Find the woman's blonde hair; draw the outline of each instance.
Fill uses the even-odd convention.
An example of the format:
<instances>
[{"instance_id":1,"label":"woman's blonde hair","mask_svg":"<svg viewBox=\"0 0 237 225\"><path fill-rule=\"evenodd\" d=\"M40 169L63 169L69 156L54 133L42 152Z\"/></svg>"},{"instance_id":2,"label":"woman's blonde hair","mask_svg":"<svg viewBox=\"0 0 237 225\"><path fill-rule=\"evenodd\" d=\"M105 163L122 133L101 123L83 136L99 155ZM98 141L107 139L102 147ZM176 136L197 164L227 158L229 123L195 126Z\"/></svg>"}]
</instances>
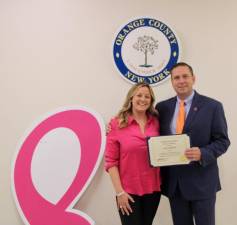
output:
<instances>
[{"instance_id":1,"label":"woman's blonde hair","mask_svg":"<svg viewBox=\"0 0 237 225\"><path fill-rule=\"evenodd\" d=\"M147 113L153 115L157 115L157 111L155 109L153 105L155 101L155 96L153 91L151 87L147 83L141 82L142 83L138 83L132 86L131 88L128 92L124 103L121 110L118 112L117 117L119 121L119 128L122 128L127 126L128 122L128 116L132 114L132 99L138 89L142 87L147 87L149 90L151 97L151 101L150 106L147 110Z\"/></svg>"}]
</instances>

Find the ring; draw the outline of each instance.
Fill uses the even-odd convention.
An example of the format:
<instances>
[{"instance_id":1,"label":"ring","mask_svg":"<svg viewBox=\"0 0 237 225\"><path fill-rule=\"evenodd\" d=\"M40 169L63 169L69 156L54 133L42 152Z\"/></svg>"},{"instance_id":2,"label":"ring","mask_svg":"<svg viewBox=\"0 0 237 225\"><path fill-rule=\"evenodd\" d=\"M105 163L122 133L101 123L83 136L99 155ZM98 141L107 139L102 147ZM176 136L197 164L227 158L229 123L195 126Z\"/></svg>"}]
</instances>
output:
<instances>
[{"instance_id":1,"label":"ring","mask_svg":"<svg viewBox=\"0 0 237 225\"><path fill-rule=\"evenodd\" d=\"M120 206L121 209L124 207Z\"/></svg>"}]
</instances>

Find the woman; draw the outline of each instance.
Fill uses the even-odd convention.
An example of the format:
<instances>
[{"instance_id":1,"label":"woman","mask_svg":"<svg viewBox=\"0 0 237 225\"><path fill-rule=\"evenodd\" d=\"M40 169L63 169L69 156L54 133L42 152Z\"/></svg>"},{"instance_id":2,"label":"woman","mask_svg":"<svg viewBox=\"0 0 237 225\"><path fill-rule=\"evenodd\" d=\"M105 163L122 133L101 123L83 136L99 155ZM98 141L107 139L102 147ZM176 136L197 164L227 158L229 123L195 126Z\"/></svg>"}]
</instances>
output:
<instances>
[{"instance_id":1,"label":"woman","mask_svg":"<svg viewBox=\"0 0 237 225\"><path fill-rule=\"evenodd\" d=\"M116 194L117 204L122 224L123 225L151 225L158 207L160 200L160 173L159 168L153 168L149 165L149 161L146 137L159 135L159 124L157 118L156 112L153 106L154 100L154 94L150 86L145 83L138 83L131 88L128 93L124 104L117 116L110 121L110 130L107 136L107 140L105 156L105 167L111 178Z\"/></svg>"}]
</instances>

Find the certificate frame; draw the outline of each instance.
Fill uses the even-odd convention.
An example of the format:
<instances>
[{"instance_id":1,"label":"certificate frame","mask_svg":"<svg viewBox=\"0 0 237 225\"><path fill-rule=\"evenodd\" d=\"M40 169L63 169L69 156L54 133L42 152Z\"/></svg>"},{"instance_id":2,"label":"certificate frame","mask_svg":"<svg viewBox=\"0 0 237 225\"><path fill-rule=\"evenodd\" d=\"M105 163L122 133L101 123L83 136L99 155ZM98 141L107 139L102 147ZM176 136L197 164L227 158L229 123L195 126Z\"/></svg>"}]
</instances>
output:
<instances>
[{"instance_id":1,"label":"certificate frame","mask_svg":"<svg viewBox=\"0 0 237 225\"><path fill-rule=\"evenodd\" d=\"M188 135L186 134L180 134L176 135L158 136L148 137L147 140L149 157L150 165L153 167L169 166L178 165L182 165L189 164L190 162L185 155L185 150L190 147L190 139Z\"/></svg>"}]
</instances>

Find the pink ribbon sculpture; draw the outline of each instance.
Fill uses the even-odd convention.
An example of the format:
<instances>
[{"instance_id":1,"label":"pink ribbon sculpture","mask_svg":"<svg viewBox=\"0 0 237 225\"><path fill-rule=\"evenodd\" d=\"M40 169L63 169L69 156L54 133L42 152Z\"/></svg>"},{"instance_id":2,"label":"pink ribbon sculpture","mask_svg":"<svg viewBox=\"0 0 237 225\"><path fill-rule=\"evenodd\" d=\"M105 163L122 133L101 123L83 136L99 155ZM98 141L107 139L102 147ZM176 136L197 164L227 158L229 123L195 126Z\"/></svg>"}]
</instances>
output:
<instances>
[{"instance_id":1,"label":"pink ribbon sculpture","mask_svg":"<svg viewBox=\"0 0 237 225\"><path fill-rule=\"evenodd\" d=\"M68 108L52 113L33 127L23 140L19 147L13 163L12 178L12 186L14 198L19 212L25 224L36 225L88 225L95 224L93 220L87 215L79 210L73 209L74 206L88 186L98 168L103 155L105 140L104 133L104 125L101 118L96 113L84 108Z\"/></svg>"}]
</instances>

